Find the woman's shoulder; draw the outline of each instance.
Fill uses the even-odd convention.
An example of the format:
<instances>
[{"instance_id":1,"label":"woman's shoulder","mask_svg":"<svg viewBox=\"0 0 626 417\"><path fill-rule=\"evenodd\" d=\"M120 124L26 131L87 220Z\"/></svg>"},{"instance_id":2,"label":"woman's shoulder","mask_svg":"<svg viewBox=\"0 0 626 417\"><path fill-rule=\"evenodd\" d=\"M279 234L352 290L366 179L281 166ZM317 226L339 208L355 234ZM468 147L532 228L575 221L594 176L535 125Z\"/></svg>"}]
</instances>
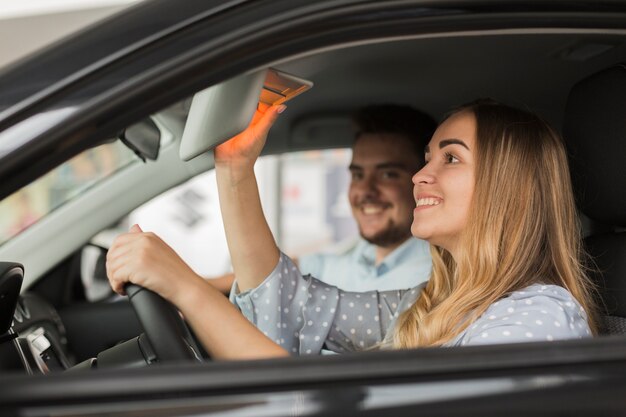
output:
<instances>
[{"instance_id":1,"label":"woman's shoulder","mask_svg":"<svg viewBox=\"0 0 626 417\"><path fill-rule=\"evenodd\" d=\"M491 305L487 309L464 333L459 339L460 344L476 344L499 343L529 341L547 341L572 338L585 337L590 335L586 313L570 292L560 286L545 284L534 284L520 290L514 291Z\"/></svg>"},{"instance_id":2,"label":"woman's shoulder","mask_svg":"<svg viewBox=\"0 0 626 417\"><path fill-rule=\"evenodd\" d=\"M518 313L522 317L530 316L536 317L535 322L544 316L568 320L566 324L569 328L569 323L578 319L587 320L586 312L580 304L568 290L558 285L546 284L533 284L522 289L512 292L490 306L487 311L493 313Z\"/></svg>"},{"instance_id":3,"label":"woman's shoulder","mask_svg":"<svg viewBox=\"0 0 626 417\"><path fill-rule=\"evenodd\" d=\"M552 284L532 284L520 290L514 291L502 299L521 300L532 300L532 298L555 302L560 305L559 302L566 303L564 302L578 303L570 292L563 287Z\"/></svg>"}]
</instances>

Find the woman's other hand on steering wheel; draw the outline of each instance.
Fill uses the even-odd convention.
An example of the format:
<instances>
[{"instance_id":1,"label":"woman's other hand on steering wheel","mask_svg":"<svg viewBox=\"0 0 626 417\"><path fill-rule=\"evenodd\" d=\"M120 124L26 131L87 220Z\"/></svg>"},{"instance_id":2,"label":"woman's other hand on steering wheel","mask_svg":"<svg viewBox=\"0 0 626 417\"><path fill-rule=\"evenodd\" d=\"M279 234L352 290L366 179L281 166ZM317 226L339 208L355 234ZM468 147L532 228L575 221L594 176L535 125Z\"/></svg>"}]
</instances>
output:
<instances>
[{"instance_id":1,"label":"woman's other hand on steering wheel","mask_svg":"<svg viewBox=\"0 0 626 417\"><path fill-rule=\"evenodd\" d=\"M183 293L188 286L193 284L198 279L202 280L178 255L173 249L154 233L143 232L138 225L133 225L128 233L122 234L115 239L107 254L106 270L111 286L115 292L125 295L124 285L130 282L154 291L176 305L177 296Z\"/></svg>"}]
</instances>

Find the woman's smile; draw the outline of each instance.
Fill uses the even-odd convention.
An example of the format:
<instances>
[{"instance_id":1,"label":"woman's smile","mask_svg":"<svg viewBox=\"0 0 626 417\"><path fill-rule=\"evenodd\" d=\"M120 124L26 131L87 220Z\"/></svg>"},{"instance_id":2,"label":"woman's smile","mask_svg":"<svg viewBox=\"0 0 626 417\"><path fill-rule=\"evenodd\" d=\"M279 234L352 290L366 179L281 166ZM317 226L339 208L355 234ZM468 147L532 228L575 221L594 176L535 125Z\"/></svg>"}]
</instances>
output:
<instances>
[{"instance_id":1,"label":"woman's smile","mask_svg":"<svg viewBox=\"0 0 626 417\"><path fill-rule=\"evenodd\" d=\"M413 236L427 240L434 245L443 247L452 253L457 245L459 237L466 223L474 188L474 158L473 151L476 140L476 123L473 114L468 112L461 112L450 117L440 125L426 149L426 165L413 176L414 190L413 194L416 206L413 212L414 217L411 229Z\"/></svg>"},{"instance_id":2,"label":"woman's smile","mask_svg":"<svg viewBox=\"0 0 626 417\"><path fill-rule=\"evenodd\" d=\"M427 195L422 195L415 198L416 204L416 209L414 210L419 210L433 207L437 206L443 202L443 199L439 197Z\"/></svg>"}]
</instances>

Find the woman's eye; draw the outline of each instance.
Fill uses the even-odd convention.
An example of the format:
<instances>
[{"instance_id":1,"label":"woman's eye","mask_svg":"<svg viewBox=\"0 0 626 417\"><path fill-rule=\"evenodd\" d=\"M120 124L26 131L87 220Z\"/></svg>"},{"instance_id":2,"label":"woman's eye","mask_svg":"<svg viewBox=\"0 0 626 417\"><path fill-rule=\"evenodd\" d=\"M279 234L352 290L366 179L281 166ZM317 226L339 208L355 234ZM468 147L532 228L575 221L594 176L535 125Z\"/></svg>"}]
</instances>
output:
<instances>
[{"instance_id":1,"label":"woman's eye","mask_svg":"<svg viewBox=\"0 0 626 417\"><path fill-rule=\"evenodd\" d=\"M451 164L457 163L460 161L455 156L449 153L446 153L444 157L446 162L446 163Z\"/></svg>"}]
</instances>

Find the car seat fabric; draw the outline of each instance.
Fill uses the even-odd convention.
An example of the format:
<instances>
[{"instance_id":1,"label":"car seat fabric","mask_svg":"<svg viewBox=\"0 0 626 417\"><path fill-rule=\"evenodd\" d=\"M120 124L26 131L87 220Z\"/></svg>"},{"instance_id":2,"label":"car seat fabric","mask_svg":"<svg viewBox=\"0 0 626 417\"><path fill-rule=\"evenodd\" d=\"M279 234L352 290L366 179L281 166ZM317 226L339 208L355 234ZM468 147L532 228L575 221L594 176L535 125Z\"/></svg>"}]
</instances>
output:
<instances>
[{"instance_id":1,"label":"car seat fabric","mask_svg":"<svg viewBox=\"0 0 626 417\"><path fill-rule=\"evenodd\" d=\"M626 166L626 65L622 64L599 72L581 81L573 87L568 98L563 133L570 158L570 164L574 189L579 207L588 217L604 225L609 231L593 234L585 239L585 246L593 261L590 267L590 275L598 287L600 298L600 309L605 313L602 332L612 334L626 334L626 176L623 172Z\"/></svg>"},{"instance_id":2,"label":"car seat fabric","mask_svg":"<svg viewBox=\"0 0 626 417\"><path fill-rule=\"evenodd\" d=\"M594 235L585 239L585 245L595 264L595 268L591 269L591 276L598 285L601 298L600 308L605 312L603 333L612 334L626 334L626 233L622 233Z\"/></svg>"}]
</instances>

